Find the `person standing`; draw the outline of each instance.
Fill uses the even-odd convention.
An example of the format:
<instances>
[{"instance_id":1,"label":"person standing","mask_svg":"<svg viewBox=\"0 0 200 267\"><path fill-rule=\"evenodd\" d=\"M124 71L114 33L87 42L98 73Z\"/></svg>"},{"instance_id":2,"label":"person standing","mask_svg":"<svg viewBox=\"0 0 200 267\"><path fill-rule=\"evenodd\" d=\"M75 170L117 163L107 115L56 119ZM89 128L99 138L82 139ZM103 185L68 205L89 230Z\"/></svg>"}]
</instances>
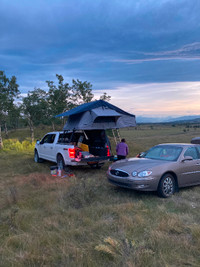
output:
<instances>
[{"instance_id":1,"label":"person standing","mask_svg":"<svg viewBox=\"0 0 200 267\"><path fill-rule=\"evenodd\" d=\"M117 144L116 148L117 156L117 160L125 159L128 154L128 144L127 146L126 142L124 138L120 140L122 141L121 142Z\"/></svg>"}]
</instances>

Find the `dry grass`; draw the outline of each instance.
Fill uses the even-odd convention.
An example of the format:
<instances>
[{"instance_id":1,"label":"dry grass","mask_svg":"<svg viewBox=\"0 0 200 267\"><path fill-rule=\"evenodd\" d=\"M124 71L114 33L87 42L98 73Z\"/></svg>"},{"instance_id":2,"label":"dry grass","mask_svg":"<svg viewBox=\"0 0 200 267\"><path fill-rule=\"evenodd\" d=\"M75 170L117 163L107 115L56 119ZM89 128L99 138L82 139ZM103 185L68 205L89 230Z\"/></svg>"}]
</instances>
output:
<instances>
[{"instance_id":1,"label":"dry grass","mask_svg":"<svg viewBox=\"0 0 200 267\"><path fill-rule=\"evenodd\" d=\"M159 199L155 193L143 193L117 188L108 184L105 173L108 168L108 164L100 170L93 170L86 167L82 168L72 168L75 176L68 178L51 177L50 172L50 163L37 164L33 162L33 152L0 151L0 164L1 168L0 181L0 266L127 266L132 267L137 266L200 266L200 187L182 189L170 199ZM162 142L174 142L178 141L189 142L192 137L200 135L200 133L192 129L188 132L183 132L184 126L171 127L171 125L167 127L158 126L153 128L148 127L135 130L121 132L128 142L132 156L154 144Z\"/></svg>"}]
</instances>

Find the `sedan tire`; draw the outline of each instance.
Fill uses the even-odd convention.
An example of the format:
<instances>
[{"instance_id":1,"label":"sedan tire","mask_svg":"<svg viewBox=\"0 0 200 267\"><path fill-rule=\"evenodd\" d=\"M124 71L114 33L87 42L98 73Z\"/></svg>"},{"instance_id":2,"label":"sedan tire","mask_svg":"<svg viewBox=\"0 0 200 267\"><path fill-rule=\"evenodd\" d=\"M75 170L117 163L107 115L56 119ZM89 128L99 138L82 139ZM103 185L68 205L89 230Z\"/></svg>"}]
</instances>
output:
<instances>
[{"instance_id":1,"label":"sedan tire","mask_svg":"<svg viewBox=\"0 0 200 267\"><path fill-rule=\"evenodd\" d=\"M167 198L173 195L175 191L175 180L173 176L174 175L172 175L168 173L164 175L161 179L158 186L158 194L160 197Z\"/></svg>"}]
</instances>

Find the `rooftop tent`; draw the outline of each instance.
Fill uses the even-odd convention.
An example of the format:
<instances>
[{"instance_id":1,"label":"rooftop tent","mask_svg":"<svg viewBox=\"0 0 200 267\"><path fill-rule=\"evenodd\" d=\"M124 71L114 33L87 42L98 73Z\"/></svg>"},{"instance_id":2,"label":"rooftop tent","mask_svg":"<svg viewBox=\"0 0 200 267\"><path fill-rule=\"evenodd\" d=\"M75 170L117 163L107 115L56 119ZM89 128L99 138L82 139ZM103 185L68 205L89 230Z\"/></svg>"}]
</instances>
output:
<instances>
[{"instance_id":1,"label":"rooftop tent","mask_svg":"<svg viewBox=\"0 0 200 267\"><path fill-rule=\"evenodd\" d=\"M112 129L136 126L135 116L122 110L119 108L105 101L101 100L97 100L92 102L83 104L75 108L63 113L56 116L57 117L61 117L68 116L68 120L64 127L64 130L83 130L106 129Z\"/></svg>"}]
</instances>

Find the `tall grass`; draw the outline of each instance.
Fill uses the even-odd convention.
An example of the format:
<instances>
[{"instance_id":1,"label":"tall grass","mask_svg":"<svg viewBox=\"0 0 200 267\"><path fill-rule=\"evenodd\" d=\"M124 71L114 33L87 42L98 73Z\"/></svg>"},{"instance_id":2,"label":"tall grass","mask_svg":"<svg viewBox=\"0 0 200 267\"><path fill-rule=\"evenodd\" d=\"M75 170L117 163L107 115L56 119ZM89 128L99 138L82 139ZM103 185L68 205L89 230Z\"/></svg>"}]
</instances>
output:
<instances>
[{"instance_id":1,"label":"tall grass","mask_svg":"<svg viewBox=\"0 0 200 267\"><path fill-rule=\"evenodd\" d=\"M13 151L20 152L33 151L34 149L35 143L31 143L29 140L25 140L21 142L17 139L7 139L5 140L4 141L4 145L3 150L6 151Z\"/></svg>"},{"instance_id":2,"label":"tall grass","mask_svg":"<svg viewBox=\"0 0 200 267\"><path fill-rule=\"evenodd\" d=\"M200 266L200 187L182 189L170 199L159 199L155 193L145 193L122 189L109 185L106 179L106 173L109 163L105 165L99 170L93 170L88 167L71 168L75 176L67 178L54 177L50 175L50 169L51 163L36 164L33 160L33 152L31 146L26 145L25 151L15 149L11 146L0 153L0 258L0 266L132 266ZM184 133L184 127L159 126L152 128L145 126L141 126L136 130L121 131L121 135L127 139L131 156L165 140L169 142L189 142L191 138L200 134L200 132L194 130ZM17 146L22 146L23 140Z\"/></svg>"}]
</instances>

